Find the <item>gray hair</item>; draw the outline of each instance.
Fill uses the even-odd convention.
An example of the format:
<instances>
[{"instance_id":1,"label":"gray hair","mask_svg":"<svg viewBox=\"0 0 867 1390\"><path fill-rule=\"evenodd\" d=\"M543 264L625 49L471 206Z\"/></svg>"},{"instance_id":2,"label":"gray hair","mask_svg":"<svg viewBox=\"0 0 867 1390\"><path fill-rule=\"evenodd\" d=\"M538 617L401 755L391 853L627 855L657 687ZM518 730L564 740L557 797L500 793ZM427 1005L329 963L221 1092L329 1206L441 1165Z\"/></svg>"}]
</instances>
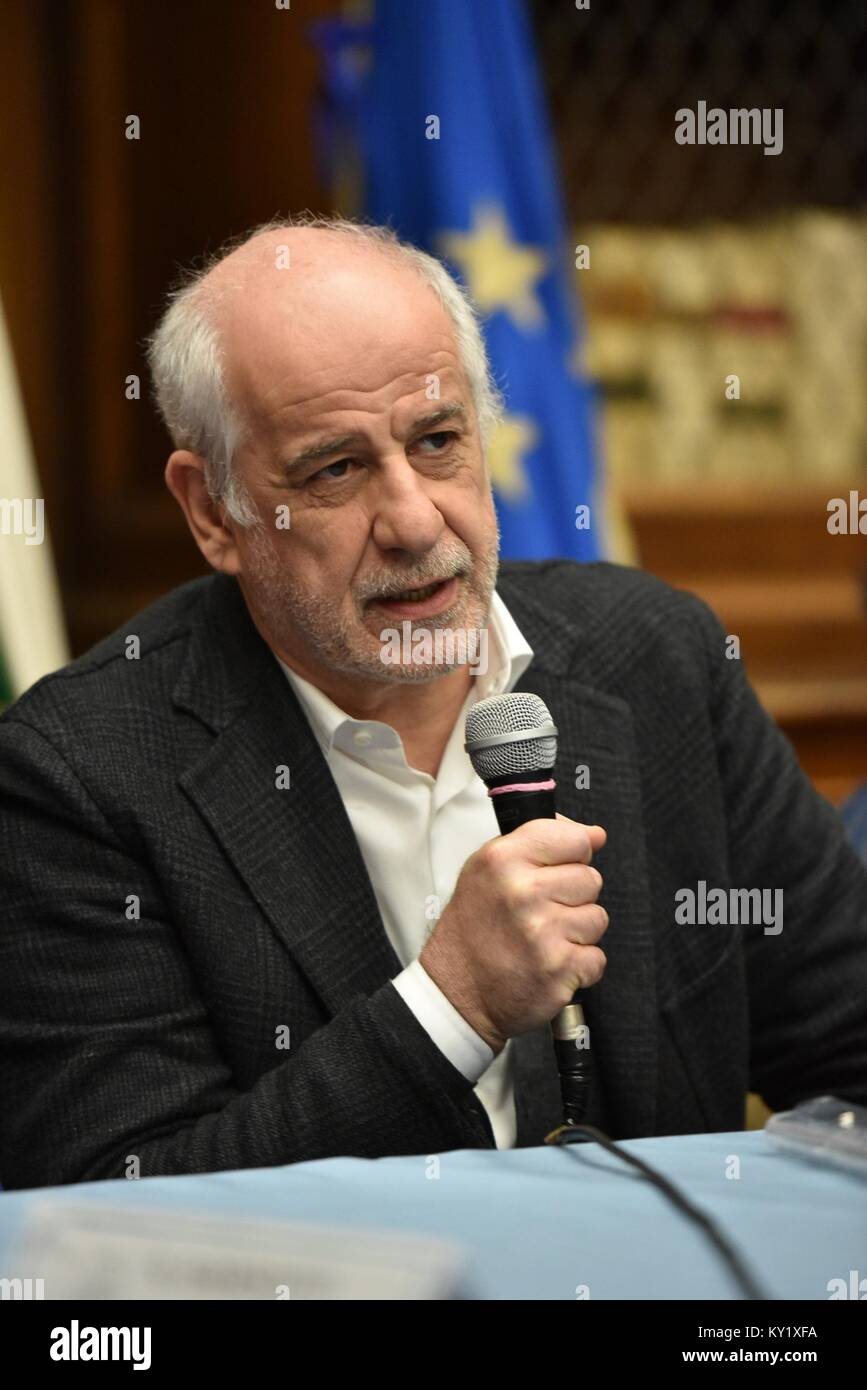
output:
<instances>
[{"instance_id":1,"label":"gray hair","mask_svg":"<svg viewBox=\"0 0 867 1390\"><path fill-rule=\"evenodd\" d=\"M211 315L212 296L204 278L233 251L259 235L307 226L346 235L396 256L402 263L412 266L437 295L453 326L459 357L469 382L484 449L503 414L504 402L491 371L477 313L466 290L437 258L404 241L389 227L306 213L291 217L274 219L226 242L197 269L185 272L170 292L167 307L146 346L158 408L176 448L190 450L204 459L207 492L239 526L255 526L259 519L233 467L234 454L246 428L228 393L224 375L224 349Z\"/></svg>"}]
</instances>

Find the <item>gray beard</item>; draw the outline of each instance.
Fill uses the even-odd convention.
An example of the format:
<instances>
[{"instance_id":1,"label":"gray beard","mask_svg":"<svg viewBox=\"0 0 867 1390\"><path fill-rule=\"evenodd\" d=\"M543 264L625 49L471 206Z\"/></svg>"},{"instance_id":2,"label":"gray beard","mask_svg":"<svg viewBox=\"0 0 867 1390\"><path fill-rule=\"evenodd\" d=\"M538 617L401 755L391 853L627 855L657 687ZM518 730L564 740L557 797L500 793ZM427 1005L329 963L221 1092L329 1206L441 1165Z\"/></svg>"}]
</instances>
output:
<instances>
[{"instance_id":1,"label":"gray beard","mask_svg":"<svg viewBox=\"0 0 867 1390\"><path fill-rule=\"evenodd\" d=\"M274 649L290 651L299 632L319 663L329 670L354 679L388 685L430 682L458 668L456 662L387 664L381 658L384 641L373 634L362 616L366 600L354 598L355 618L346 614L332 598L302 594L294 586L271 539L264 530L248 558L248 577L252 582L253 596ZM452 545L438 553L439 573L463 569L462 594L451 608L435 616L412 621L412 631L452 629L457 631L486 628L499 568L499 531L486 555L475 559L465 544ZM413 574L410 566L398 573L404 587L425 582L425 575ZM398 628L407 620L382 614L382 630ZM397 572L391 570L385 584L393 583ZM429 559L425 562L429 575L431 567Z\"/></svg>"}]
</instances>

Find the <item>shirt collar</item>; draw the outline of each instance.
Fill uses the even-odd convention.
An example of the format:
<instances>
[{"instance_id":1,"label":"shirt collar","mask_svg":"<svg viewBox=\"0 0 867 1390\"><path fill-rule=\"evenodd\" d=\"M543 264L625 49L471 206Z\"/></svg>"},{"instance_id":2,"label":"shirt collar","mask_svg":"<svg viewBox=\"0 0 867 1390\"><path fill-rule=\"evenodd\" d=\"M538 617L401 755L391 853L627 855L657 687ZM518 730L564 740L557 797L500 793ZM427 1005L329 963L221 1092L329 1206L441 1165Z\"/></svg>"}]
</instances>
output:
<instances>
[{"instance_id":1,"label":"shirt collar","mask_svg":"<svg viewBox=\"0 0 867 1390\"><path fill-rule=\"evenodd\" d=\"M510 692L531 662L533 652L500 595L494 590L491 603L488 628L488 673L473 676L467 704L498 694ZM299 675L277 657L275 657L298 697L310 725L326 757L332 752L339 734L341 743L350 727L356 743L361 732L369 732L371 737L366 746L375 741L382 746L397 747L401 744L397 732L381 721L355 719L342 710L314 684Z\"/></svg>"}]
</instances>

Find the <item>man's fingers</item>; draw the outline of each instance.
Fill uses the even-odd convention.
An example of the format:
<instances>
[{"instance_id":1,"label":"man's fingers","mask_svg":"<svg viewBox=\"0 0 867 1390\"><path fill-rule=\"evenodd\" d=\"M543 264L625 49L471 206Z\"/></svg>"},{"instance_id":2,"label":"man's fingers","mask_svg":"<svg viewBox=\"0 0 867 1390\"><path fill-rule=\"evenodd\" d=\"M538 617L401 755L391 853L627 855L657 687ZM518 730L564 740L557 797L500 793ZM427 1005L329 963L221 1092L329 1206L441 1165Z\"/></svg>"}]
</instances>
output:
<instances>
[{"instance_id":1,"label":"man's fingers","mask_svg":"<svg viewBox=\"0 0 867 1390\"><path fill-rule=\"evenodd\" d=\"M575 951L575 989L589 988L598 983L604 974L608 959L598 946L576 946Z\"/></svg>"},{"instance_id":2,"label":"man's fingers","mask_svg":"<svg viewBox=\"0 0 867 1390\"><path fill-rule=\"evenodd\" d=\"M528 822L500 840L501 845L512 843L519 837L529 857L539 866L574 863L589 863L593 854L604 845L607 837L605 830L600 826L587 826L557 813L556 820L540 819Z\"/></svg>"},{"instance_id":3,"label":"man's fingers","mask_svg":"<svg viewBox=\"0 0 867 1390\"><path fill-rule=\"evenodd\" d=\"M567 907L575 907L588 903L595 902L603 886L602 876L594 866L586 864L551 865L539 871L538 885L545 898Z\"/></svg>"}]
</instances>

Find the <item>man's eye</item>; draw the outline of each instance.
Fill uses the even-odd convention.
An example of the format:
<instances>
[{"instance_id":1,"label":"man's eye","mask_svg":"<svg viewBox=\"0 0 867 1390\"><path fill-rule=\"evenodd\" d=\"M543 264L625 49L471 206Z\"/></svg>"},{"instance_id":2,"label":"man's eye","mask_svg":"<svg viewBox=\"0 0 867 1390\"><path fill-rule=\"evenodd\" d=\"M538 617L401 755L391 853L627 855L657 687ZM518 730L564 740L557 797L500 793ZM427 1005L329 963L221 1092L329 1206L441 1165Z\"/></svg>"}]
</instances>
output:
<instances>
[{"instance_id":1,"label":"man's eye","mask_svg":"<svg viewBox=\"0 0 867 1390\"><path fill-rule=\"evenodd\" d=\"M349 459L341 459L326 466L312 475L311 481L321 478L330 478L339 480L347 475L344 473L333 473L329 470L336 469L347 469L353 461Z\"/></svg>"},{"instance_id":2,"label":"man's eye","mask_svg":"<svg viewBox=\"0 0 867 1390\"><path fill-rule=\"evenodd\" d=\"M442 452L457 436L454 431L441 431L428 434L422 437L422 442L427 441L434 441L436 446L433 452Z\"/></svg>"}]
</instances>

